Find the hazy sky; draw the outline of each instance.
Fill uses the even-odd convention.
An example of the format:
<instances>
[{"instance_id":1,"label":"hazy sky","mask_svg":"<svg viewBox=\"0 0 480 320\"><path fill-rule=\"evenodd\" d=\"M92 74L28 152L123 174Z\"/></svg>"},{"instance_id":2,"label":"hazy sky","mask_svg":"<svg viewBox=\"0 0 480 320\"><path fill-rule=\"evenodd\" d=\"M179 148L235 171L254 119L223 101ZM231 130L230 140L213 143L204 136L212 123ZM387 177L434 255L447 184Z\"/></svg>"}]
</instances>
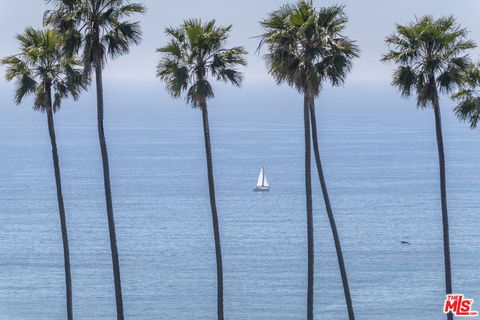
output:
<instances>
[{"instance_id":1,"label":"hazy sky","mask_svg":"<svg viewBox=\"0 0 480 320\"><path fill-rule=\"evenodd\" d=\"M143 0L149 11L143 16L139 16L144 34L142 44L132 50L131 54L110 62L105 71L105 80L132 84L145 84L158 85L155 75L155 68L158 57L154 50L164 44L167 40L163 32L166 26L180 24L183 19L193 17L214 18L221 24L233 24L233 28L230 45L244 45L249 51L249 64L245 71L247 88L260 84L269 85L273 82L266 72L260 56L255 53L258 40L253 37L260 33L258 21L287 1L261 0L244 0L240 1L218 0L186 0L164 1ZM337 4L344 4L350 20L345 34L358 42L361 50L361 57L355 61L353 71L344 88L349 88L378 85L389 86L392 66L382 64L379 60L385 50L384 37L393 31L394 23L406 23L416 15L432 14L436 16L453 14L461 24L469 28L471 38L480 43L480 20L478 16L480 9L480 0L364 0L322 1L314 0L315 5L322 6ZM43 0L0 0L0 57L16 52L17 45L14 38L15 34L22 31L26 26L41 26L42 15L47 6ZM3 99L2 91L12 88L12 84L6 84L2 77L0 84L0 94ZM472 51L472 55L476 60L480 55L480 50ZM3 70L1 66L0 71L3 76Z\"/></svg>"}]
</instances>

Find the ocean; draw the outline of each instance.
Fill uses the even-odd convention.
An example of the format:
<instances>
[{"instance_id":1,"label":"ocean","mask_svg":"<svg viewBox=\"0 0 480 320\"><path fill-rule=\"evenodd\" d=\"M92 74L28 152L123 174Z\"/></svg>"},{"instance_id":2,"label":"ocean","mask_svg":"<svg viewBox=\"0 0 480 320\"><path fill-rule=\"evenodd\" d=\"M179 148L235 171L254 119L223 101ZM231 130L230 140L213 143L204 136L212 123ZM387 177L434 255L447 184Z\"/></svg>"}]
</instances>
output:
<instances>
[{"instance_id":1,"label":"ocean","mask_svg":"<svg viewBox=\"0 0 480 320\"><path fill-rule=\"evenodd\" d=\"M331 199L342 242L356 316L360 320L444 319L442 311L444 296L443 251L438 169L433 110L416 110L413 100L386 106L323 106L321 98L317 103L320 148ZM106 94L106 126L126 318L138 320L156 319L215 319L216 306L215 261L204 152L201 113L187 106L181 101L152 106L130 106L117 111ZM213 102L209 110L224 266L226 318L230 320L285 320L306 319L306 221L303 170L303 131L302 98L298 97L279 106L269 104L265 99L238 107ZM64 280L62 247L49 140L45 115L32 112L27 104L18 111L11 103L6 103L0 130L0 320L65 320ZM55 116L71 250L75 318L80 319L115 319L115 305L100 156L96 131L94 99L67 106ZM480 301L480 196L480 134L454 118L449 104L445 103L443 110L454 291ZM347 315L331 232L326 215L316 172L313 165L315 240L315 313L317 319L344 320ZM252 192L261 166L265 167L272 188L269 193Z\"/></svg>"}]
</instances>

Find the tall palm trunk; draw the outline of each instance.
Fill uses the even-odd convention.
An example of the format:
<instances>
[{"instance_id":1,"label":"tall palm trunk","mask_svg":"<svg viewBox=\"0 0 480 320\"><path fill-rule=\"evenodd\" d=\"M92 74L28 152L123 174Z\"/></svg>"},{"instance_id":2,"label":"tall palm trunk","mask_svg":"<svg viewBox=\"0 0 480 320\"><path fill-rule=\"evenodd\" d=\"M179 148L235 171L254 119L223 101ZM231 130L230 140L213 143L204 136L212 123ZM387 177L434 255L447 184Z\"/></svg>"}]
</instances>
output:
<instances>
[{"instance_id":1,"label":"tall palm trunk","mask_svg":"<svg viewBox=\"0 0 480 320\"><path fill-rule=\"evenodd\" d=\"M223 272L222 257L220 236L218 216L216 203L212 157L211 147L209 126L207 105L206 102L202 102L201 106L204 134L208 176L208 181L210 202L215 246L216 261L217 281L217 314L218 320L224 320L223 294Z\"/></svg>"},{"instance_id":2,"label":"tall palm trunk","mask_svg":"<svg viewBox=\"0 0 480 320\"><path fill-rule=\"evenodd\" d=\"M218 320L224 320L223 295L223 272L222 257L220 236L218 216L216 204L212 157L211 147L209 126L207 105L204 101L201 106L204 134L206 158L207 162L208 180L210 202L215 246L216 261L217 281L217 314Z\"/></svg>"},{"instance_id":3,"label":"tall palm trunk","mask_svg":"<svg viewBox=\"0 0 480 320\"><path fill-rule=\"evenodd\" d=\"M47 107L46 105L47 115L48 127L52 151L52 156L54 168L57 196L62 237L64 258L64 265L66 288L67 320L73 320L72 286L70 260L69 245L65 210L61 182L61 177L55 130L52 106L51 91L51 87L48 83L46 86L46 99Z\"/></svg>"},{"instance_id":4,"label":"tall palm trunk","mask_svg":"<svg viewBox=\"0 0 480 320\"><path fill-rule=\"evenodd\" d=\"M305 180L307 220L307 276L307 320L314 320L313 312L314 306L313 307L314 285L314 237L313 218L312 195L311 170L311 151L310 128L310 111L309 109L312 98L307 94L304 95L304 129L305 151Z\"/></svg>"},{"instance_id":5,"label":"tall palm trunk","mask_svg":"<svg viewBox=\"0 0 480 320\"><path fill-rule=\"evenodd\" d=\"M441 208L442 207L443 236L444 252L444 261L446 290L446 294L452 294L451 261L450 250L449 229L446 188L446 178L445 159L442 130L440 109L438 97L433 98L433 106L435 115L436 135L439 162L440 176ZM447 315L447 320L453 320L453 315L450 311Z\"/></svg>"},{"instance_id":6,"label":"tall palm trunk","mask_svg":"<svg viewBox=\"0 0 480 320\"><path fill-rule=\"evenodd\" d=\"M347 274L342 251L339 234L337 229L335 220L330 202L326 183L324 175L319 151L317 129L316 123L315 104L314 100L312 98L310 108L311 116L312 136L314 153L316 161L317 169L324 200L327 213L333 237L342 281L346 303L348 312L349 320L354 320L355 318L350 292Z\"/></svg>"},{"instance_id":7,"label":"tall palm trunk","mask_svg":"<svg viewBox=\"0 0 480 320\"><path fill-rule=\"evenodd\" d=\"M124 320L123 302L122 293L120 271L117 243L112 198L108 155L103 123L104 117L103 91L102 74L102 68L100 63L96 63L95 68L96 83L97 103L97 110L98 132L102 159L105 195L107 214L110 242L113 271L115 290L117 316L117 320Z\"/></svg>"}]
</instances>

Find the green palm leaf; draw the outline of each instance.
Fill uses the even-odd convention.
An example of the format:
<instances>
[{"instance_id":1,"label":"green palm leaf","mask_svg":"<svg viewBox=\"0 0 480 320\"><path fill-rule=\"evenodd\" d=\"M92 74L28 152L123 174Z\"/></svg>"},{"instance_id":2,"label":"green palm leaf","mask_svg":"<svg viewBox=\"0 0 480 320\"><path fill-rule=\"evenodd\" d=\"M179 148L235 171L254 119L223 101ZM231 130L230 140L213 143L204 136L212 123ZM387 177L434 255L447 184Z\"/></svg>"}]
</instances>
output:
<instances>
[{"instance_id":1,"label":"green palm leaf","mask_svg":"<svg viewBox=\"0 0 480 320\"><path fill-rule=\"evenodd\" d=\"M139 45L141 38L141 30L138 22L127 20L135 14L142 14L146 12L146 8L142 4L132 3L126 0L47 0L55 9L46 11L44 18L44 24L53 26L65 36L65 49L71 53L81 52L82 61L85 69L85 75L89 75L96 63L103 67L108 56L114 58L129 53L131 45Z\"/></svg>"},{"instance_id":2,"label":"green palm leaf","mask_svg":"<svg viewBox=\"0 0 480 320\"><path fill-rule=\"evenodd\" d=\"M264 56L268 70L278 83L286 83L301 92L309 91L314 97L318 95L325 81L329 81L334 86L341 85L351 70L353 58L358 57L359 51L354 41L342 34L348 19L345 14L343 6L337 6L315 9L310 1L300 1L294 5L286 5L271 13L268 18L260 22L264 32L259 36L260 40L259 49L263 46L267 46L267 52Z\"/></svg>"},{"instance_id":3,"label":"green palm leaf","mask_svg":"<svg viewBox=\"0 0 480 320\"><path fill-rule=\"evenodd\" d=\"M409 96L415 93L417 97L417 106L424 107L432 104L432 100L438 99L438 92L450 94L463 83L464 75L471 63L469 58L463 51L476 47L475 43L467 39L468 31L460 26L452 16L435 19L431 16L423 16L406 25L396 25L396 33L385 38L390 50L383 56L382 61L386 62L391 61L398 65L393 77L392 85L398 88L402 95Z\"/></svg>"},{"instance_id":4,"label":"green palm leaf","mask_svg":"<svg viewBox=\"0 0 480 320\"><path fill-rule=\"evenodd\" d=\"M472 129L476 128L480 118L480 65L472 65L468 71L464 76L464 81L460 89L451 96L458 103L454 110L455 113L459 119L469 122Z\"/></svg>"},{"instance_id":5,"label":"green palm leaf","mask_svg":"<svg viewBox=\"0 0 480 320\"><path fill-rule=\"evenodd\" d=\"M26 28L24 33L17 35L17 40L19 44L19 53L3 58L0 63L6 66L7 70L5 76L8 81L17 80L16 86L15 101L19 105L27 95L34 95L34 109L45 112L48 105L45 100L45 92L47 85L52 87L54 96L53 111L57 111L60 108L62 99L70 97L78 99L80 92L85 89L88 83L83 79L81 65L79 61L75 58L67 55L64 50L64 38L58 33L50 29L38 30L31 28Z\"/></svg>"},{"instance_id":6,"label":"green palm leaf","mask_svg":"<svg viewBox=\"0 0 480 320\"><path fill-rule=\"evenodd\" d=\"M157 77L165 83L170 94L176 98L186 91L186 101L194 107L200 106L210 98L214 97L213 89L209 81L210 77L220 81L227 82L239 87L242 83L243 76L238 67L246 65L246 50L241 46L226 48L226 43L232 26L216 26L215 21L211 20L204 23L198 19L188 19L178 28L170 27L165 30L166 35L170 38L168 44L156 50L162 55L157 68Z\"/></svg>"}]
</instances>

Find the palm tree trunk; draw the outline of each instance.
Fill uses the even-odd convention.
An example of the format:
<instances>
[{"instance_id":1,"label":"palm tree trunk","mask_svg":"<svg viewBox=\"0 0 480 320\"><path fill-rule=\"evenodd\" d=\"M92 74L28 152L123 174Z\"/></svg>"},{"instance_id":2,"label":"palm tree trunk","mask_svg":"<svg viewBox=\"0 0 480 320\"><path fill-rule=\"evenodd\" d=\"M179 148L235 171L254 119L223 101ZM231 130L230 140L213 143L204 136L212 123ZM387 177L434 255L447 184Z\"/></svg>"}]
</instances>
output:
<instances>
[{"instance_id":1,"label":"palm tree trunk","mask_svg":"<svg viewBox=\"0 0 480 320\"><path fill-rule=\"evenodd\" d=\"M97 102L97 116L99 140L102 158L104 182L105 195L107 214L109 232L111 251L112 263L114 280L117 316L117 320L124 320L123 302L122 293L120 271L117 243L112 198L108 155L103 123L104 117L103 91L102 74L102 67L98 62L95 67Z\"/></svg>"},{"instance_id":2,"label":"palm tree trunk","mask_svg":"<svg viewBox=\"0 0 480 320\"><path fill-rule=\"evenodd\" d=\"M70 260L69 245L67 229L66 217L61 182L61 177L55 130L52 106L51 91L50 85L46 85L47 115L48 127L52 151L52 157L53 161L58 203L60 221L61 227L64 258L64 265L66 288L67 320L73 320L72 286L71 271Z\"/></svg>"},{"instance_id":3,"label":"palm tree trunk","mask_svg":"<svg viewBox=\"0 0 480 320\"><path fill-rule=\"evenodd\" d=\"M304 129L305 151L305 180L307 220L307 276L307 320L314 320L313 312L314 306L313 307L314 285L314 239L313 216L312 195L311 172L311 151L310 128L310 102L312 98L305 94L304 99Z\"/></svg>"},{"instance_id":4,"label":"palm tree trunk","mask_svg":"<svg viewBox=\"0 0 480 320\"><path fill-rule=\"evenodd\" d=\"M330 202L326 183L322 167L318 143L315 108L314 100L312 99L310 107L311 116L312 136L314 153L316 161L317 169L324 200L327 213L333 237L342 281L346 303L348 312L349 320L354 320L355 318L350 292L347 274L342 251L339 234L337 229L335 220Z\"/></svg>"},{"instance_id":5,"label":"palm tree trunk","mask_svg":"<svg viewBox=\"0 0 480 320\"><path fill-rule=\"evenodd\" d=\"M446 290L446 294L451 294L452 292L451 260L450 251L449 228L447 204L446 185L446 178L445 159L442 129L440 108L438 98L433 100L433 106L435 115L436 135L439 162L440 176L441 207L442 207L443 236L444 252L444 261ZM453 320L453 315L450 311L447 315L447 320Z\"/></svg>"},{"instance_id":6,"label":"palm tree trunk","mask_svg":"<svg viewBox=\"0 0 480 320\"><path fill-rule=\"evenodd\" d=\"M217 282L217 314L218 320L224 320L223 294L223 272L222 257L219 224L216 202L213 169L211 146L210 137L208 115L207 105L204 101L201 106L205 144L205 148L207 164L209 193L214 237L216 260Z\"/></svg>"}]
</instances>

